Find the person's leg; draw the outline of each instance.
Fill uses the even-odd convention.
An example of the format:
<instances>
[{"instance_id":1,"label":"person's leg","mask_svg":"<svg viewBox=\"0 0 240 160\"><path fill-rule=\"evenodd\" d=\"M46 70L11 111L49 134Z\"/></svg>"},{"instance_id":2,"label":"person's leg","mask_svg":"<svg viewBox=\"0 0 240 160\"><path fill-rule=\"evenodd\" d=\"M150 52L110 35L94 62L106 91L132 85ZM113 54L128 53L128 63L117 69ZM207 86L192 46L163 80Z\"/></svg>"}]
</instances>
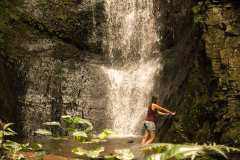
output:
<instances>
[{"instance_id":1,"label":"person's leg","mask_svg":"<svg viewBox=\"0 0 240 160\"><path fill-rule=\"evenodd\" d=\"M144 143L146 144L150 144L154 141L155 137L156 136L155 131L150 131L150 138Z\"/></svg>"},{"instance_id":2,"label":"person's leg","mask_svg":"<svg viewBox=\"0 0 240 160\"><path fill-rule=\"evenodd\" d=\"M146 128L145 131L141 144L145 144L148 139L150 135L150 133Z\"/></svg>"}]
</instances>

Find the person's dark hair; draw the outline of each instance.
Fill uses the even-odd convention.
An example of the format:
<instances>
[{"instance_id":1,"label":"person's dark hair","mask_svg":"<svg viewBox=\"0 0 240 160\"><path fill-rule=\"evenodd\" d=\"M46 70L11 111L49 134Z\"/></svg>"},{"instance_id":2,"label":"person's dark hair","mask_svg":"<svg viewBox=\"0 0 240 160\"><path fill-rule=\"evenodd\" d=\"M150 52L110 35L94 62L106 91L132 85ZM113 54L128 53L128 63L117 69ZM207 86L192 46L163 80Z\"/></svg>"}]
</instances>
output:
<instances>
[{"instance_id":1,"label":"person's dark hair","mask_svg":"<svg viewBox=\"0 0 240 160\"><path fill-rule=\"evenodd\" d=\"M152 103L156 104L157 102L157 97L156 96L152 96Z\"/></svg>"}]
</instances>

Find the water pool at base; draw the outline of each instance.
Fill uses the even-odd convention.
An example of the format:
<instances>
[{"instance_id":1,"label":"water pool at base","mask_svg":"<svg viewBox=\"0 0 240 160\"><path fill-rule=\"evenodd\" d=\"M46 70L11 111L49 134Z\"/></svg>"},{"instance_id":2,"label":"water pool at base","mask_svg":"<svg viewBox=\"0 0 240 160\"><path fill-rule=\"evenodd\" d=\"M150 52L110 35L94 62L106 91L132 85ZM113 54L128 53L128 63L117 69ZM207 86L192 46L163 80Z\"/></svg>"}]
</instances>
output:
<instances>
[{"instance_id":1,"label":"water pool at base","mask_svg":"<svg viewBox=\"0 0 240 160\"><path fill-rule=\"evenodd\" d=\"M75 147L81 147L85 149L90 149L94 148L98 146L103 146L105 151L101 154L105 155L109 155L114 154L114 150L128 149L132 152L137 160L143 160L143 153L141 152L141 148L142 146L140 144L141 138L140 136L138 137L113 137L108 139L107 141L99 143L87 144L82 144L78 142L73 140L53 139L48 139L46 138L42 139L38 139L37 142L42 144L44 149L47 153L47 154L44 158L44 160L70 160L75 158L79 158L79 157L75 155L70 151ZM35 157L34 156L33 153L29 153L25 154L32 160L36 160L35 159L30 157Z\"/></svg>"}]
</instances>

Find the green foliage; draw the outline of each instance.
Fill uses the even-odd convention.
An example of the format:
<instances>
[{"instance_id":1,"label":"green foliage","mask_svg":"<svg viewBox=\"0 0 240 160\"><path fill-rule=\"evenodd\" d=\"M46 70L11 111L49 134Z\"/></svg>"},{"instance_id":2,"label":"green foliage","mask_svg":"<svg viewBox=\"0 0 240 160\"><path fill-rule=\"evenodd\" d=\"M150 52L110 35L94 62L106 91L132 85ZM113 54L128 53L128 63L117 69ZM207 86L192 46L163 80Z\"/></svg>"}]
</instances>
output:
<instances>
[{"instance_id":1,"label":"green foliage","mask_svg":"<svg viewBox=\"0 0 240 160\"><path fill-rule=\"evenodd\" d=\"M75 127L78 125L82 125L82 128L83 126L85 132L91 132L93 130L93 126L91 122L78 116L73 116L65 115L67 116L63 116L61 117L64 122L65 122L67 126L69 126L68 130L75 130Z\"/></svg>"},{"instance_id":2,"label":"green foliage","mask_svg":"<svg viewBox=\"0 0 240 160\"><path fill-rule=\"evenodd\" d=\"M36 134L46 136L52 136L53 135L52 132L46 129L38 129L38 130L34 132Z\"/></svg>"},{"instance_id":3,"label":"green foliage","mask_svg":"<svg viewBox=\"0 0 240 160\"><path fill-rule=\"evenodd\" d=\"M3 148L8 151L8 157L11 159L16 160L25 159L23 155L19 153L21 152L19 151L27 151L29 146L29 144L20 144L16 142L7 140L3 145Z\"/></svg>"},{"instance_id":4,"label":"green foliage","mask_svg":"<svg viewBox=\"0 0 240 160\"><path fill-rule=\"evenodd\" d=\"M144 150L146 154L146 160L158 160L156 159L167 160L174 159L180 160L185 159L189 159L193 160L198 157L209 157L213 154L223 156L221 157L227 158L226 152L240 152L240 150L236 148L229 147L221 145L214 145L216 144L211 145L207 145L189 144L167 144L161 143L163 144L154 144L144 147L143 151Z\"/></svg>"},{"instance_id":5,"label":"green foliage","mask_svg":"<svg viewBox=\"0 0 240 160\"><path fill-rule=\"evenodd\" d=\"M72 151L73 153L79 156L85 156L89 158L98 158L103 151L104 151L104 147L99 147L94 149L88 150L84 149L80 147L76 147L78 148L74 148Z\"/></svg>"},{"instance_id":6,"label":"green foliage","mask_svg":"<svg viewBox=\"0 0 240 160\"><path fill-rule=\"evenodd\" d=\"M73 135L74 139L79 141L82 142L86 141L88 137L87 133L83 131L75 131L74 133L73 131L72 137Z\"/></svg>"},{"instance_id":7,"label":"green foliage","mask_svg":"<svg viewBox=\"0 0 240 160\"><path fill-rule=\"evenodd\" d=\"M96 137L99 138L101 140L105 140L106 139L111 135L113 134L113 131L110 129L106 129Z\"/></svg>"},{"instance_id":8,"label":"green foliage","mask_svg":"<svg viewBox=\"0 0 240 160\"><path fill-rule=\"evenodd\" d=\"M2 130L1 130L3 134L3 136L13 136L17 134L17 133L10 128L10 126L15 125L12 123L8 123L4 125Z\"/></svg>"},{"instance_id":9,"label":"green foliage","mask_svg":"<svg viewBox=\"0 0 240 160\"><path fill-rule=\"evenodd\" d=\"M43 123L43 126L48 127L59 127L65 134L56 136L59 138L62 138L66 136L69 136L81 143L97 143L101 142L105 140L113 133L111 129L106 129L102 132L100 134L96 135L92 133L93 127L92 123L89 121L85 119L83 119L77 116L71 116L67 115L61 117L61 122L49 122ZM72 151L75 154L79 156L84 156L89 158L93 158L104 157L100 154L104 151L104 147L100 146L101 147L90 149L86 149L79 147L73 148ZM119 150L118 152L117 150L115 155L109 155L107 159L111 158L116 159L121 159L121 157L125 158L126 160L130 160L133 155L129 150ZM34 132L39 135L46 136L52 136L56 137L54 133L47 129L38 129L38 130Z\"/></svg>"},{"instance_id":10,"label":"green foliage","mask_svg":"<svg viewBox=\"0 0 240 160\"><path fill-rule=\"evenodd\" d=\"M106 139L113 133L112 130L108 129L106 129L101 133L99 135L95 135L92 133L93 127L92 123L89 121L78 116L71 116L67 115L61 117L61 123L59 122L54 121L52 122L47 122L43 123L43 126L48 127L58 127L60 131L61 129L63 134L60 134L60 135L53 132L54 130L51 131L51 128L45 129L39 129L36 131L34 132L38 135L47 136L51 136L55 137L62 138L65 136L70 136L74 139L82 143L98 143Z\"/></svg>"},{"instance_id":11,"label":"green foliage","mask_svg":"<svg viewBox=\"0 0 240 160\"><path fill-rule=\"evenodd\" d=\"M132 152L128 149L115 150L115 153L112 155L106 155L104 156L100 154L104 152L104 147L99 147L92 149L84 149L80 147L77 147L72 150L73 153L79 156L84 157L100 159L113 160L133 160L134 158L134 156Z\"/></svg>"},{"instance_id":12,"label":"green foliage","mask_svg":"<svg viewBox=\"0 0 240 160\"><path fill-rule=\"evenodd\" d=\"M192 7L193 17L194 24L203 24L205 22L206 18L205 12L207 8L207 5L208 1L201 1L196 4L196 5Z\"/></svg>"},{"instance_id":13,"label":"green foliage","mask_svg":"<svg viewBox=\"0 0 240 160\"><path fill-rule=\"evenodd\" d=\"M5 137L8 136L13 136L17 134L17 133L10 128L11 125L12 127L13 123L8 123L4 125L2 129L1 131L0 129L0 146L2 146L4 142Z\"/></svg>"},{"instance_id":14,"label":"green foliage","mask_svg":"<svg viewBox=\"0 0 240 160\"><path fill-rule=\"evenodd\" d=\"M62 125L58 122L52 121L54 122L49 122L43 123L43 125L50 126L60 126Z\"/></svg>"},{"instance_id":15,"label":"green foliage","mask_svg":"<svg viewBox=\"0 0 240 160\"><path fill-rule=\"evenodd\" d=\"M134 156L132 152L128 149L124 149L120 150L115 150L115 154L116 152L115 156L117 159L122 160L130 160L134 159Z\"/></svg>"},{"instance_id":16,"label":"green foliage","mask_svg":"<svg viewBox=\"0 0 240 160\"><path fill-rule=\"evenodd\" d=\"M0 159L3 158L3 159L20 160L24 160L26 159L24 155L21 153L26 152L32 151L37 153L38 154L40 152L42 153L42 146L41 144L37 144L30 146L29 143L25 144L21 144L7 139L8 136L13 136L18 134L10 128L13 124L14 123L8 123L4 125L0 131L0 149L5 153L6 157L0 157ZM41 156L39 155L36 156L39 157ZM39 158L39 159L40 160L42 158Z\"/></svg>"},{"instance_id":17,"label":"green foliage","mask_svg":"<svg viewBox=\"0 0 240 160\"><path fill-rule=\"evenodd\" d=\"M9 136L13 136L18 134L10 128L13 124L14 123L7 123L6 125L5 123L0 131L0 149L2 149L6 154L9 159L16 160L22 160L26 158L21 154L19 153L22 151L26 151L30 150L29 145L30 144L20 144L16 142L8 140L5 139Z\"/></svg>"},{"instance_id":18,"label":"green foliage","mask_svg":"<svg viewBox=\"0 0 240 160\"><path fill-rule=\"evenodd\" d=\"M37 144L30 146L29 143L25 144L21 144L13 141L8 140L3 144L3 148L6 152L7 150L7 155L8 159L15 160L26 160L26 158L23 153L26 152L30 152L28 151L35 152L36 154L36 159L38 160L42 160L43 155L45 155L45 153L42 149L42 145L41 144Z\"/></svg>"}]
</instances>

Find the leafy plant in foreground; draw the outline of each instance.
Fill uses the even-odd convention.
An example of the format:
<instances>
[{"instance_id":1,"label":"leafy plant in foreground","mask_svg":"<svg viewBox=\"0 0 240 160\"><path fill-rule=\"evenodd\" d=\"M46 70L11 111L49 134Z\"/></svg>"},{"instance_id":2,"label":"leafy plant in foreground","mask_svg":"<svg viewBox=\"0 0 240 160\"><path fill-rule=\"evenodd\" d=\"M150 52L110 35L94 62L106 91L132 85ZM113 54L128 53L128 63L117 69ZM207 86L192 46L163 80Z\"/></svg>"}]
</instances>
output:
<instances>
[{"instance_id":1,"label":"leafy plant in foreground","mask_svg":"<svg viewBox=\"0 0 240 160\"><path fill-rule=\"evenodd\" d=\"M69 136L81 143L93 143L98 144L98 147L90 148L92 149L87 149L80 147L76 147L72 149L72 153L80 157L86 157L92 159L97 159L99 158L109 160L131 160L135 157L134 156L131 151L127 149L119 150L115 150L115 153L111 155L104 155L103 153L105 149L104 147L99 144L98 143L106 140L109 136L113 134L113 131L110 129L106 129L100 133L96 135L92 133L93 127L93 126L91 122L87 120L77 116L71 116L67 115L61 117L61 122L49 122L43 123L44 126L49 127L57 127L62 130L64 134L59 137ZM58 136L50 130L48 129L38 129L38 130L34 132L39 135L48 136Z\"/></svg>"},{"instance_id":2,"label":"leafy plant in foreground","mask_svg":"<svg viewBox=\"0 0 240 160\"><path fill-rule=\"evenodd\" d=\"M89 158L98 158L103 151L104 151L104 147L99 147L94 149L88 150L84 149L80 147L76 147L78 148L74 148L72 151L73 153L79 156L85 156Z\"/></svg>"},{"instance_id":3,"label":"leafy plant in foreground","mask_svg":"<svg viewBox=\"0 0 240 160\"><path fill-rule=\"evenodd\" d=\"M11 125L12 127L13 123L7 123L6 125L5 123L0 131L0 146L2 147L3 144L6 137L9 136L13 136L17 134L17 133L10 128Z\"/></svg>"},{"instance_id":4,"label":"leafy plant in foreground","mask_svg":"<svg viewBox=\"0 0 240 160\"><path fill-rule=\"evenodd\" d=\"M13 124L14 123L7 123L6 125L5 123L0 131L0 140L1 148L0 146L1 151L5 153L3 157L0 157L0 159L4 159L4 160L8 159L13 160L24 160L28 159L24 156L24 152L30 152L28 151L34 152L37 154L41 153L43 156L42 148L43 147L39 144L36 144L32 146L29 145L29 143L25 144L21 144L14 141L8 140L7 139L8 136L14 136L18 134L10 128ZM37 157L42 157L42 156L38 155ZM41 158L38 160L43 159Z\"/></svg>"},{"instance_id":5,"label":"leafy plant in foreground","mask_svg":"<svg viewBox=\"0 0 240 160\"><path fill-rule=\"evenodd\" d=\"M98 147L94 149L88 150L84 149L80 147L77 147L72 150L73 153L79 156L83 157L87 157L93 159L97 159L114 160L132 160L134 159L134 155L133 154L129 149L125 149L117 150L114 151L115 153L111 155L102 155L100 154L104 152L104 147Z\"/></svg>"},{"instance_id":6,"label":"leafy plant in foreground","mask_svg":"<svg viewBox=\"0 0 240 160\"><path fill-rule=\"evenodd\" d=\"M78 116L71 116L67 115L61 117L61 122L47 122L43 123L44 126L49 128L50 126L50 129L38 129L38 130L34 132L39 135L46 136L57 137L62 138L68 136L69 136L78 141L82 143L97 143L105 140L106 139L113 133L112 130L108 129L106 129L101 133L97 135L95 135L92 133L93 127L92 123L89 121ZM63 132L60 135L53 132L51 130L52 127L56 128L57 127L59 132L60 129Z\"/></svg>"},{"instance_id":7,"label":"leafy plant in foreground","mask_svg":"<svg viewBox=\"0 0 240 160\"><path fill-rule=\"evenodd\" d=\"M214 145L216 144L211 145L207 145L189 144L172 144L163 143L159 144L154 144L144 147L143 149L146 154L146 160L157 160L159 159L164 160L177 159L175 160L189 159L193 160L198 157L211 157L212 154L217 155L219 155L227 159L227 157L226 153L229 152L240 152L240 149L225 146L221 145Z\"/></svg>"}]
</instances>

